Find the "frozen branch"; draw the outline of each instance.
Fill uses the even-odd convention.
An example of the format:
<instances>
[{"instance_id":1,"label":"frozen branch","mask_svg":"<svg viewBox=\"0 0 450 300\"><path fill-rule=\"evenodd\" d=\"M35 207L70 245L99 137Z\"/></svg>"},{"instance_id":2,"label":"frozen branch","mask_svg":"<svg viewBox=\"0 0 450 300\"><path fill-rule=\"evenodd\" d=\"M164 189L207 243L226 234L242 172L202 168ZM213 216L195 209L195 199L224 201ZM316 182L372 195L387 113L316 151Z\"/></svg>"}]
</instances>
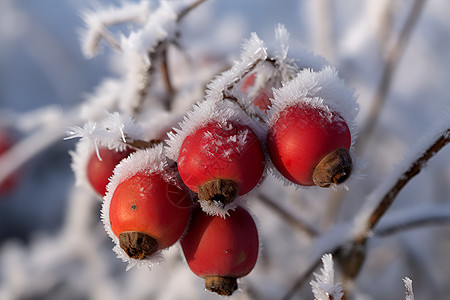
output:
<instances>
[{"instance_id":1,"label":"frozen branch","mask_svg":"<svg viewBox=\"0 0 450 300\"><path fill-rule=\"evenodd\" d=\"M367 237L369 232L373 229L380 219L390 207L403 187L424 168L429 159L430 159L438 152L448 144L450 140L450 128L446 127L440 134L422 154L414 160L411 163L410 167L403 172L394 183L387 182L386 186L390 184L392 185L385 191L379 203L368 219L365 232L361 233L356 242L362 244Z\"/></svg>"},{"instance_id":2,"label":"frozen branch","mask_svg":"<svg viewBox=\"0 0 450 300\"><path fill-rule=\"evenodd\" d=\"M450 207L447 205L434 205L430 206L420 206L412 208L408 210L400 210L400 211L391 213L385 217L382 222L378 225L374 233L378 237L383 237L398 233L399 232L427 226L446 224L450 223Z\"/></svg>"},{"instance_id":3,"label":"frozen branch","mask_svg":"<svg viewBox=\"0 0 450 300\"><path fill-rule=\"evenodd\" d=\"M96 11L87 11L83 12L83 19L86 24L86 29L82 35L82 46L84 55L88 58L92 58L97 54L100 43L102 39L112 46L115 50L121 50L121 45L112 35L108 28L115 25L132 22L137 23L141 23L145 21L149 14L149 2L145 1L141 1L139 4L131 3L123 3L122 7L114 8L112 7Z\"/></svg>"},{"instance_id":4,"label":"frozen branch","mask_svg":"<svg viewBox=\"0 0 450 300\"><path fill-rule=\"evenodd\" d=\"M410 278L406 277L403 280L406 290L405 295L406 293L405 300L414 300L414 296L412 284L412 280Z\"/></svg>"},{"instance_id":5,"label":"frozen branch","mask_svg":"<svg viewBox=\"0 0 450 300\"><path fill-rule=\"evenodd\" d=\"M389 53L387 55L381 79L376 91L371 107L369 109L369 114L365 124L361 130L356 146L356 151L360 153L363 151L363 148L367 143L374 129L392 83L393 77L402 55L409 41L411 34L423 8L425 0L415 0L415 1L411 10L396 42Z\"/></svg>"}]
</instances>

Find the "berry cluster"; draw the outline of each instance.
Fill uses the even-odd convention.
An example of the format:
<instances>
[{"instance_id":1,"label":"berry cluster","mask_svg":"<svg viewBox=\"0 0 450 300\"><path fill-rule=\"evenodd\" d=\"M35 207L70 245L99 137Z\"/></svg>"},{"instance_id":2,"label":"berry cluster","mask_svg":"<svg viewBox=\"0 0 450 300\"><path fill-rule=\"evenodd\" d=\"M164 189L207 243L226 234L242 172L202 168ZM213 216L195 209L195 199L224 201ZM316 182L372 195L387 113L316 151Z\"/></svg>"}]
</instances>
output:
<instances>
[{"instance_id":1,"label":"berry cluster","mask_svg":"<svg viewBox=\"0 0 450 300\"><path fill-rule=\"evenodd\" d=\"M179 241L188 265L195 274L205 279L206 288L221 295L231 295L237 288L237 280L251 272L257 260L259 245L258 232L253 218L244 206L243 197L258 186L266 175L271 173L286 183L301 186L317 186L325 188L341 185L353 172L351 149L355 134L353 122L358 110L355 98L332 67L323 65L316 69L309 65L299 67L283 57L269 58L261 42L253 36L253 48L246 52L259 54L250 59L243 55L242 60L211 82L205 100L194 105L192 110L186 113L184 120L167 133L168 139L148 142L136 124L115 114L100 128L91 124L84 129L96 146L90 148L90 157L83 171L90 184L103 197L102 218L106 230L116 245L113 250L130 265L151 265L161 259L161 250L168 248ZM78 136L79 129L72 132L72 136ZM162 133L156 133L153 138L159 138Z\"/></svg>"}]
</instances>

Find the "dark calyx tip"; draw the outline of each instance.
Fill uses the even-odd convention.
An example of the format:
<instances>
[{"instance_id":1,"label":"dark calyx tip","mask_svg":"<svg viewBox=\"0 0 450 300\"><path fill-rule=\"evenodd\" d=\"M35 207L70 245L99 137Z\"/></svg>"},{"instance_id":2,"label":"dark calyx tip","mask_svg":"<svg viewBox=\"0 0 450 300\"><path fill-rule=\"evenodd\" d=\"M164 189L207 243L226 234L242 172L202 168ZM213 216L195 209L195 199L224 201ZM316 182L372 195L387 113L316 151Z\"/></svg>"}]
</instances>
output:
<instances>
[{"instance_id":1,"label":"dark calyx tip","mask_svg":"<svg viewBox=\"0 0 450 300\"><path fill-rule=\"evenodd\" d=\"M222 296L231 296L236 289L238 288L237 279L233 277L210 276L204 278L205 280L205 288L210 291Z\"/></svg>"},{"instance_id":2,"label":"dark calyx tip","mask_svg":"<svg viewBox=\"0 0 450 300\"><path fill-rule=\"evenodd\" d=\"M198 188L198 196L200 200L212 201L216 201L221 202L224 206L230 203L237 197L238 191L238 186L236 182L232 180L224 179L215 179L205 183Z\"/></svg>"},{"instance_id":3,"label":"dark calyx tip","mask_svg":"<svg viewBox=\"0 0 450 300\"><path fill-rule=\"evenodd\" d=\"M314 170L313 175L313 180L316 185L324 188L328 188L333 184L340 184L346 181L350 177L353 168L352 159L348 150L340 148L334 151L325 156L319 163Z\"/></svg>"},{"instance_id":4,"label":"dark calyx tip","mask_svg":"<svg viewBox=\"0 0 450 300\"><path fill-rule=\"evenodd\" d=\"M120 234L119 237L119 245L126 253L130 258L142 260L152 255L157 251L159 246L157 241L149 235L141 232L133 231L128 231Z\"/></svg>"}]
</instances>

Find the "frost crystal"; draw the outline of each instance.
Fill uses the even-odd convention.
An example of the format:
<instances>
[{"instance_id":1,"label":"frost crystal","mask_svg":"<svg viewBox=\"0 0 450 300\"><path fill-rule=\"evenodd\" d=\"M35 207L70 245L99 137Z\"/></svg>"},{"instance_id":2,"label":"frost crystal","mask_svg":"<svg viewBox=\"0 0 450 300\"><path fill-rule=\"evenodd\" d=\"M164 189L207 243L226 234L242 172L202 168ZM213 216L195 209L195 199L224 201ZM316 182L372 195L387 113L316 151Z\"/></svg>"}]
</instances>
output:
<instances>
[{"instance_id":1,"label":"frost crystal","mask_svg":"<svg viewBox=\"0 0 450 300\"><path fill-rule=\"evenodd\" d=\"M64 139L80 138L75 150L70 152L72 159L71 167L75 175L77 185L89 186L86 179L86 173L88 157L94 150L101 162L101 157L99 153L99 146L103 146L116 151L124 151L128 147L126 143L135 139L142 139L144 134L140 125L136 123L128 116L122 116L117 113L107 113L106 117L103 122L97 123L89 121L82 127L71 127L66 130L68 136Z\"/></svg>"},{"instance_id":2,"label":"frost crystal","mask_svg":"<svg viewBox=\"0 0 450 300\"><path fill-rule=\"evenodd\" d=\"M260 40L256 33L252 33L250 39L245 42L242 47L243 49L239 61L234 62L233 66L229 70L224 72L212 81L208 86L206 98L207 100L216 101L221 101L224 97L224 91L230 88L242 78L250 69L250 68L262 63L267 57L266 48L262 40Z\"/></svg>"},{"instance_id":3,"label":"frost crystal","mask_svg":"<svg viewBox=\"0 0 450 300\"><path fill-rule=\"evenodd\" d=\"M412 284L412 280L408 277L405 277L403 280L406 290L405 295L406 293L405 300L414 300L414 296Z\"/></svg>"},{"instance_id":4,"label":"frost crystal","mask_svg":"<svg viewBox=\"0 0 450 300\"><path fill-rule=\"evenodd\" d=\"M86 28L81 37L83 54L88 58L94 57L97 53L99 48L99 44L102 39L104 39L109 42L112 46L118 48L120 47L117 42L110 34L107 29L109 27L118 24L131 22L142 23L147 19L150 12L149 7L149 1L142 1L139 3L132 3L122 2L122 7L111 7L94 11L83 11L82 16L87 28Z\"/></svg>"},{"instance_id":5,"label":"frost crystal","mask_svg":"<svg viewBox=\"0 0 450 300\"><path fill-rule=\"evenodd\" d=\"M343 294L341 284L341 282L334 284L334 265L333 260L331 254L324 254L322 257L323 268L321 270L321 274L314 273L315 279L310 282L314 296L316 300L330 300L328 299L338 300L342 298Z\"/></svg>"},{"instance_id":6,"label":"frost crystal","mask_svg":"<svg viewBox=\"0 0 450 300\"><path fill-rule=\"evenodd\" d=\"M119 184L138 173L144 172L147 174L160 174L165 181L175 184L180 184L177 178L177 173L169 168L169 164L164 153L165 152L161 144L150 149L139 150L131 154L117 165L107 187L107 192L104 197L104 201L102 206L101 217L106 231L115 244L114 251L121 260L129 263L127 270L135 266L147 265L149 268L162 261L162 256L161 251L158 251L146 259L140 260L130 258L119 245L119 239L113 233L109 219L109 213L111 200L115 190Z\"/></svg>"}]
</instances>

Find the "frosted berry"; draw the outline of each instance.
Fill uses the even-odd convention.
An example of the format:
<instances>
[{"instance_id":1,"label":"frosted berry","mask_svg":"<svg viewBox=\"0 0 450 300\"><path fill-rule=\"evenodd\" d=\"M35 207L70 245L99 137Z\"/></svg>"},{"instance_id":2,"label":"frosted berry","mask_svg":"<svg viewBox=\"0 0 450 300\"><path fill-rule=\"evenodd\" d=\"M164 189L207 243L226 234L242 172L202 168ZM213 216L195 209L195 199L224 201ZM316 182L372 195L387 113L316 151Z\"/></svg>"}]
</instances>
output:
<instances>
[{"instance_id":1,"label":"frosted berry","mask_svg":"<svg viewBox=\"0 0 450 300\"><path fill-rule=\"evenodd\" d=\"M257 229L255 224L250 214L243 207L237 207L234 211L230 211L228 217L224 219L218 216L211 216L206 214L197 206L193 212L191 223L187 232L181 241L182 249L187 262L190 268L194 274L205 279L205 288L220 295L231 295L237 288L237 279L249 274L254 267L257 259L259 243Z\"/></svg>"},{"instance_id":2,"label":"frosted berry","mask_svg":"<svg viewBox=\"0 0 450 300\"><path fill-rule=\"evenodd\" d=\"M236 196L246 194L255 187L260 180L264 170L264 154L258 138L249 126L232 122L222 124L211 122L186 137L182 144L177 162L179 173L184 183L193 191L199 193L199 200L216 200L228 205Z\"/></svg>"},{"instance_id":3,"label":"frosted berry","mask_svg":"<svg viewBox=\"0 0 450 300\"><path fill-rule=\"evenodd\" d=\"M349 153L349 149L351 145L351 136L349 128L344 119L337 113L325 108L302 103L288 107L280 112L277 118L270 128L268 136L268 149L272 162L280 173L289 180L297 184L306 186L317 185L321 187L328 187L332 184L338 184L343 182L350 176L352 169L352 160Z\"/></svg>"},{"instance_id":4,"label":"frosted berry","mask_svg":"<svg viewBox=\"0 0 450 300\"><path fill-rule=\"evenodd\" d=\"M4 153L6 152L14 145L15 141L11 134L6 131L8 130L1 128L0 129L0 156ZM12 191L12 190L16 185L19 179L19 175L18 172L14 172L1 182L0 183L0 192L1 194L5 194Z\"/></svg>"},{"instance_id":5,"label":"frosted berry","mask_svg":"<svg viewBox=\"0 0 450 300\"><path fill-rule=\"evenodd\" d=\"M176 242L185 230L190 216L192 202L190 194L187 189L165 179L163 174L157 173L139 172L117 185L112 196L109 211L109 220L112 232L119 240L119 245L131 259L145 259L157 251L167 248Z\"/></svg>"},{"instance_id":6,"label":"frosted berry","mask_svg":"<svg viewBox=\"0 0 450 300\"><path fill-rule=\"evenodd\" d=\"M99 147L99 154L101 158L100 161L95 151L91 153L87 166L87 174L88 180L93 188L99 195L104 196L106 193L106 187L109 181L109 178L113 175L113 171L115 167L119 162L135 150L129 149L120 152L106 148L107 147Z\"/></svg>"}]
</instances>

